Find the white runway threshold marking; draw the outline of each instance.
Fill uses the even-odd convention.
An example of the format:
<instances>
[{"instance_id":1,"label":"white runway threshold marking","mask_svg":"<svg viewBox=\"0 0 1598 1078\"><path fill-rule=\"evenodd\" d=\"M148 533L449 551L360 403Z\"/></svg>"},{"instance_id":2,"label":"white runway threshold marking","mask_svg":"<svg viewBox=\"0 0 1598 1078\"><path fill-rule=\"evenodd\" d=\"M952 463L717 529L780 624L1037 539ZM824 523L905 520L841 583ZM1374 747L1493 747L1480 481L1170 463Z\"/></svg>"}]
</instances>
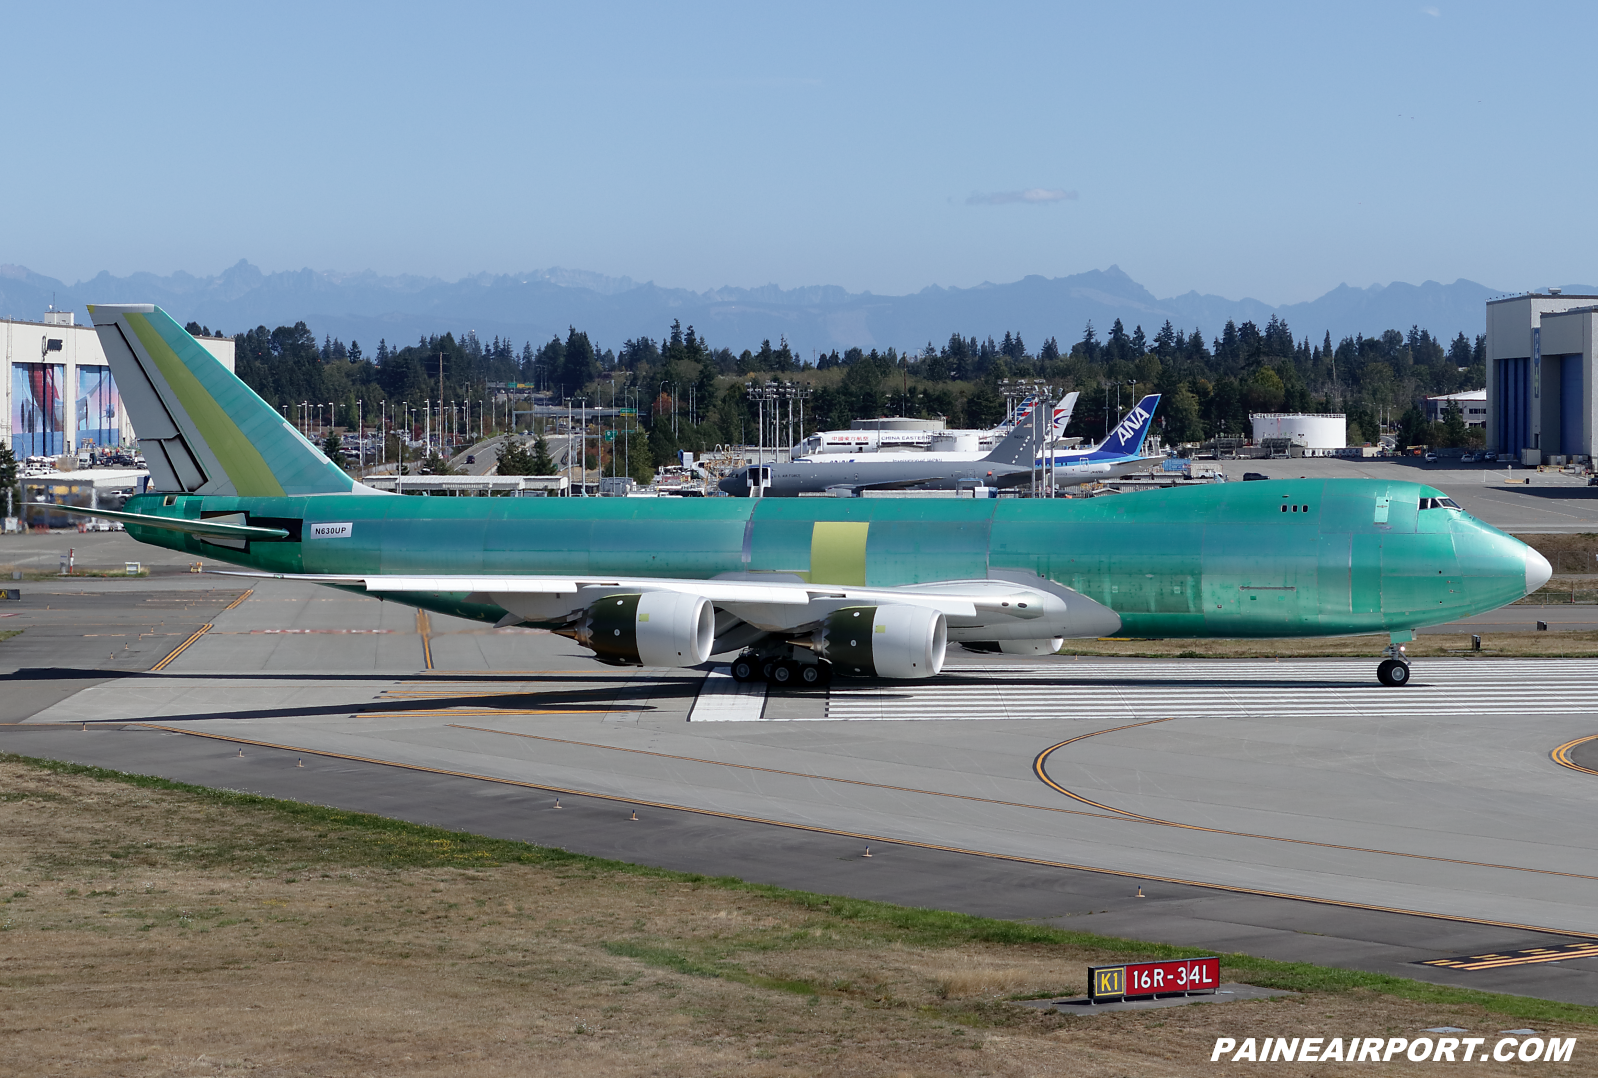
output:
<instances>
[{"instance_id":1,"label":"white runway threshold marking","mask_svg":"<svg viewBox=\"0 0 1598 1078\"><path fill-rule=\"evenodd\" d=\"M729 666L716 666L705 678L689 715L689 722L758 721L762 720L768 685L762 681L741 683L732 678Z\"/></svg>"},{"instance_id":2,"label":"white runway threshold marking","mask_svg":"<svg viewBox=\"0 0 1598 1078\"><path fill-rule=\"evenodd\" d=\"M851 684L840 679L828 694L826 720L979 720L1057 718L1128 719L1213 716L1402 717L1520 713L1566 714L1598 712L1598 660L1451 660L1416 661L1411 685L1393 689L1377 684L1373 660L1294 662L1289 661L1085 663L952 667L926 681Z\"/></svg>"}]
</instances>

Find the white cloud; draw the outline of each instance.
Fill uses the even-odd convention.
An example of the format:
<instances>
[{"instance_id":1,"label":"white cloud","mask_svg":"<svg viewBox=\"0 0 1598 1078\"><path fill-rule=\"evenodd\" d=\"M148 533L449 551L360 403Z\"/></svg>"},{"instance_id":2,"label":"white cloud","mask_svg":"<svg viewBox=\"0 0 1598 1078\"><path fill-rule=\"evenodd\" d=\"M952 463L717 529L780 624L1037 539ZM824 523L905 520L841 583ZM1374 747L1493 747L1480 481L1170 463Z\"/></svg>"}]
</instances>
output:
<instances>
[{"instance_id":1,"label":"white cloud","mask_svg":"<svg viewBox=\"0 0 1598 1078\"><path fill-rule=\"evenodd\" d=\"M1034 204L1049 203L1078 199L1078 192L1059 189L1034 188L1017 191L986 193L973 193L966 200L967 205L996 205L1018 203L1030 203Z\"/></svg>"},{"instance_id":2,"label":"white cloud","mask_svg":"<svg viewBox=\"0 0 1598 1078\"><path fill-rule=\"evenodd\" d=\"M1435 6L1427 6L1420 9L1421 13L1437 18L1441 18L1441 12L1439 8Z\"/></svg>"}]
</instances>

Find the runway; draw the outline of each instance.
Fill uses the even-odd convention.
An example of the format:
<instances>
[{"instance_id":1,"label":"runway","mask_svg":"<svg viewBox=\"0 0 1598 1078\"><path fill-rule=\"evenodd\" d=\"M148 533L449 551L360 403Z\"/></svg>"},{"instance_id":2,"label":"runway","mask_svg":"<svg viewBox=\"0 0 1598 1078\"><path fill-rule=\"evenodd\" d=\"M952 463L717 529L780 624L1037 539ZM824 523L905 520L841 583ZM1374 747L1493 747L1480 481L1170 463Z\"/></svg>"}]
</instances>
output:
<instances>
[{"instance_id":1,"label":"runway","mask_svg":"<svg viewBox=\"0 0 1598 1078\"><path fill-rule=\"evenodd\" d=\"M106 618L132 604L176 610L144 666L188 643L157 675L104 669L85 632L79 641L34 607L28 632L0 647L0 662L26 656L7 691L1 748L315 800L696 871L1069 925L1085 930L1353 966L1484 988L1598 1003L1598 957L1479 970L1414 964L1483 951L1562 945L1598 933L1598 838L1591 829L1598 777L1552 759L1554 749L1598 732L1598 662L1426 659L1406 690L1377 688L1369 660L1229 662L1072 659L1008 662L956 652L942 678L902 684L839 682L830 692L765 694L706 671L645 672L597 667L566 639L527 630L497 630L295 583L261 582L251 591L164 591L144 581L99 603ZM57 626L44 664L36 643ZM643 827L620 826L636 805Z\"/></svg>"}]
</instances>

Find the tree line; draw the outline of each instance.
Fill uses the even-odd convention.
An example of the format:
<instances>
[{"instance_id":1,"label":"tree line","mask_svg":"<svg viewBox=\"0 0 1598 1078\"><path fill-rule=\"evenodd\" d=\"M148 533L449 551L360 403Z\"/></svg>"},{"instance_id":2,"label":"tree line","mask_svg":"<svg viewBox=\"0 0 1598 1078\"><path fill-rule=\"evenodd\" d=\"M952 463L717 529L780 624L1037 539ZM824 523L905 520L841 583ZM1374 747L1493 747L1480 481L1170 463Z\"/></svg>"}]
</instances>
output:
<instances>
[{"instance_id":1,"label":"tree line","mask_svg":"<svg viewBox=\"0 0 1598 1078\"><path fill-rule=\"evenodd\" d=\"M369 426L386 400L391 417L399 402L491 400L488 382L526 382L556 401L583 398L593 405L628 404L638 407L637 426L600 450L597 462L611 468L611 453L626 457L640 480L684 449L702 453L717 445L755 442L758 410L747 391L748 382L776 379L805 388L805 430L847 427L851 420L888 414L945 418L953 427L987 427L1004 418L1006 381L1039 381L1081 394L1070 433L1097 441L1143 393L1164 394L1157 421L1167 444L1251 434L1251 412L1345 412L1351 445L1374 440L1394 430L1404 443L1464 444L1481 434L1427 423L1417 404L1421 397L1485 385L1485 339L1460 333L1447 343L1419 326L1369 336L1297 338L1284 320L1273 316L1264 326L1230 321L1213 337L1165 322L1151 334L1116 319L1103 335L1090 321L1067 348L1051 336L1033 350L1016 331L982 339L953 332L945 343L907 351L851 348L801 358L783 338L734 353L675 321L658 340L645 336L627 340L615 351L600 348L576 326L540 345L444 333L398 348L383 339L372 353L325 335L320 343L304 322L269 330L264 325L235 337L237 374L291 420L299 402L334 403L337 424L353 428L361 401Z\"/></svg>"}]
</instances>

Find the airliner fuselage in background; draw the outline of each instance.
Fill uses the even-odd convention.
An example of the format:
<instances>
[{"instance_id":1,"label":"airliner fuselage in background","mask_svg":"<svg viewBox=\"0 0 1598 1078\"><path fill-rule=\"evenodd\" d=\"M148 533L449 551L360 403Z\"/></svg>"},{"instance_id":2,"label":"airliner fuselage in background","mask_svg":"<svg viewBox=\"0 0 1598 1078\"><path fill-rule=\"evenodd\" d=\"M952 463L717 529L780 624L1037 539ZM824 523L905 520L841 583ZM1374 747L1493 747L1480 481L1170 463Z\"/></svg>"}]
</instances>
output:
<instances>
[{"instance_id":1,"label":"airliner fuselage in background","mask_svg":"<svg viewBox=\"0 0 1598 1078\"><path fill-rule=\"evenodd\" d=\"M708 499L415 497L378 492L351 479L157 307L103 304L89 309L158 489L132 498L121 511L87 511L124 522L132 538L262 574L313 581L487 623L540 625L571 637L606 663L693 667L720 653L732 656L735 675L814 685L831 676L927 677L939 673L950 640L1043 654L1068 636L1271 637L1387 633L1393 648L1416 629L1495 609L1541 586L1551 569L1535 550L1460 511L1441 492L1420 484L1380 479L1289 480L1161 490L1101 499ZM1387 684L1405 684L1410 668L1392 653L1378 672Z\"/></svg>"}]
</instances>

